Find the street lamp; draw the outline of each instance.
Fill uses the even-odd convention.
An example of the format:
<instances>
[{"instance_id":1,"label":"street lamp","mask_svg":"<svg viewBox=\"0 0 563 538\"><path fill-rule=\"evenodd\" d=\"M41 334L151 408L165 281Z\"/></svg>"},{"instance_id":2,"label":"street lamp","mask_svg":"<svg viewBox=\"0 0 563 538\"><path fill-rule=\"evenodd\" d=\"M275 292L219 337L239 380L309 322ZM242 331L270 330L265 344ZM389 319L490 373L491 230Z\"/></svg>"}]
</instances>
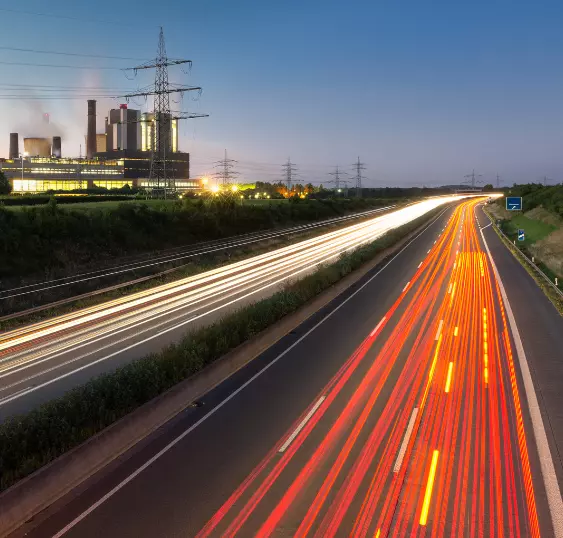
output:
<instances>
[{"instance_id":1,"label":"street lamp","mask_svg":"<svg viewBox=\"0 0 563 538\"><path fill-rule=\"evenodd\" d=\"M24 168L23 164L24 158L28 156L28 153L26 152L22 152L24 153L20 154L21 162L21 176L22 184L21 188L23 191L24 173Z\"/></svg>"}]
</instances>

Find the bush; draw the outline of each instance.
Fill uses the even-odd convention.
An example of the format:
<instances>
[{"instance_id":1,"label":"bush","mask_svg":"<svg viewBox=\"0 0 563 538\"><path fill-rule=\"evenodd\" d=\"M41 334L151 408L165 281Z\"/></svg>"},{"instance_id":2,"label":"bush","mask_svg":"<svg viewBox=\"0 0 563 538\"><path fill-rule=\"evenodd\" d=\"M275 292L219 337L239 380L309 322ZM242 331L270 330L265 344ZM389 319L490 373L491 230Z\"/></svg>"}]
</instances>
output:
<instances>
[{"instance_id":1,"label":"bush","mask_svg":"<svg viewBox=\"0 0 563 538\"><path fill-rule=\"evenodd\" d=\"M87 201L87 197L57 197L57 208L48 207L49 196L4 199L6 204L23 202L31 204L42 203L41 207L28 207L16 212L0 208L0 278L36 274L39 268L47 275L67 274L78 267L115 259L120 256L183 245L282 226L313 221L355 211L384 205L384 201L376 199L309 201L303 200L297 204L240 205L231 197L218 197L208 201L185 199L176 203L151 206L138 202L123 203L116 208L92 209L85 211L61 208L62 204ZM96 200L128 200L128 197L98 196Z\"/></svg>"},{"instance_id":2,"label":"bush","mask_svg":"<svg viewBox=\"0 0 563 538\"><path fill-rule=\"evenodd\" d=\"M180 343L126 365L111 373L102 375L25 415L9 419L0 425L0 490L3 490L87 439L143 404L179 383L295 310L385 249L410 233L443 209L438 209L389 233L373 242L341 257L337 262L324 267L268 298L244 308L209 326L187 334Z\"/></svg>"},{"instance_id":3,"label":"bush","mask_svg":"<svg viewBox=\"0 0 563 538\"><path fill-rule=\"evenodd\" d=\"M2 171L0 171L0 195L7 195L11 193L12 189L12 188L11 184Z\"/></svg>"}]
</instances>

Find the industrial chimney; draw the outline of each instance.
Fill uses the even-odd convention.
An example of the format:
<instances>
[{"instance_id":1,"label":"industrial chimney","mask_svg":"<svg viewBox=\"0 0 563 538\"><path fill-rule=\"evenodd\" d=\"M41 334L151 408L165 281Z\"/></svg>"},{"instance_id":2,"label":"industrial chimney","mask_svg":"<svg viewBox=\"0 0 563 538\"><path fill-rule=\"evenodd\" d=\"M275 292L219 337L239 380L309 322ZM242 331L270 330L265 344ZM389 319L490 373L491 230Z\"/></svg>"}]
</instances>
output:
<instances>
[{"instance_id":1,"label":"industrial chimney","mask_svg":"<svg viewBox=\"0 0 563 538\"><path fill-rule=\"evenodd\" d=\"M19 148L18 133L10 133L9 159L17 159L19 156Z\"/></svg>"},{"instance_id":2,"label":"industrial chimney","mask_svg":"<svg viewBox=\"0 0 563 538\"><path fill-rule=\"evenodd\" d=\"M61 145L62 145L60 136L54 136L52 142L52 150L53 156L57 158L61 158L62 151L61 150Z\"/></svg>"},{"instance_id":3,"label":"industrial chimney","mask_svg":"<svg viewBox=\"0 0 563 538\"><path fill-rule=\"evenodd\" d=\"M88 113L87 136L87 158L92 159L96 150L96 100L88 100Z\"/></svg>"}]
</instances>

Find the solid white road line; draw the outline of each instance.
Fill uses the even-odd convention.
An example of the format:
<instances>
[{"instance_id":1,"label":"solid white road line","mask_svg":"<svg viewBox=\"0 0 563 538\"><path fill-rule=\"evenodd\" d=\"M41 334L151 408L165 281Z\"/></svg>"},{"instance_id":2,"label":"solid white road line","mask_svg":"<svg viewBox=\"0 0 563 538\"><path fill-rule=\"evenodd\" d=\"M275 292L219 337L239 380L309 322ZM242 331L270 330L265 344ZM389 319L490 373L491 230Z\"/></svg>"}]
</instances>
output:
<instances>
[{"instance_id":1,"label":"solid white road line","mask_svg":"<svg viewBox=\"0 0 563 538\"><path fill-rule=\"evenodd\" d=\"M377 332L381 326L385 321L387 319L385 315L380 321L376 327L371 331L370 336L374 336Z\"/></svg>"},{"instance_id":2,"label":"solid white road line","mask_svg":"<svg viewBox=\"0 0 563 538\"><path fill-rule=\"evenodd\" d=\"M435 337L435 341L437 341L439 339L441 332L443 324L443 320L444 319L440 320L439 326Z\"/></svg>"},{"instance_id":3,"label":"solid white road line","mask_svg":"<svg viewBox=\"0 0 563 538\"><path fill-rule=\"evenodd\" d=\"M393 471L394 473L398 473L402 465L408 443L411 436L414 425L418 412L419 408L414 408L409 421L402 444L401 445Z\"/></svg>"},{"instance_id":4,"label":"solid white road line","mask_svg":"<svg viewBox=\"0 0 563 538\"><path fill-rule=\"evenodd\" d=\"M507 314L516 349L524 386L540 463L555 538L563 538L563 503L552 456L549 445L537 397L526 356L514 315L512 310L502 281L482 230L481 233L495 277L498 283Z\"/></svg>"},{"instance_id":5,"label":"solid white road line","mask_svg":"<svg viewBox=\"0 0 563 538\"><path fill-rule=\"evenodd\" d=\"M304 418L294 431L287 439L280 448L278 452L281 453L285 452L285 451L312 417L326 398L323 394L319 399Z\"/></svg>"},{"instance_id":6,"label":"solid white road line","mask_svg":"<svg viewBox=\"0 0 563 538\"><path fill-rule=\"evenodd\" d=\"M487 228L492 225L492 222L490 222L490 223L482 228L482 230L483 230Z\"/></svg>"},{"instance_id":7,"label":"solid white road line","mask_svg":"<svg viewBox=\"0 0 563 538\"><path fill-rule=\"evenodd\" d=\"M190 427L173 440L156 454L148 460L87 509L80 514L51 538L60 538L79 523L100 506L133 480L146 469L175 446L200 425L213 415L255 380L275 364L306 338L368 285L417 239L427 231L449 208L447 208L439 215L419 234L412 239L376 273L341 303L298 339L263 368Z\"/></svg>"}]
</instances>

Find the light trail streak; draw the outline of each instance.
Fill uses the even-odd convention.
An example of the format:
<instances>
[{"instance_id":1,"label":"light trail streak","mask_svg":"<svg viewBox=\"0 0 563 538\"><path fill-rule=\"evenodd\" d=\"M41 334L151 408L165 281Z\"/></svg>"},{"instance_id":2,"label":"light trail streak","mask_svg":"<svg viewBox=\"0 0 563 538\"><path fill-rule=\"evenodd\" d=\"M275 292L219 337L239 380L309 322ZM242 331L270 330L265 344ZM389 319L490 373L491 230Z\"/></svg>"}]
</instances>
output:
<instances>
[{"instance_id":1,"label":"light trail streak","mask_svg":"<svg viewBox=\"0 0 563 538\"><path fill-rule=\"evenodd\" d=\"M427 524L429 508L431 499L435 476L439 453L438 450L434 450L432 456L431 464L428 477L424 499L421 511L420 519L419 521L420 525L424 526Z\"/></svg>"},{"instance_id":2,"label":"light trail streak","mask_svg":"<svg viewBox=\"0 0 563 538\"><path fill-rule=\"evenodd\" d=\"M254 536L265 538L290 527L295 538L330 538L342 535L364 538L371 536L451 537L466 536L539 536L534 492L508 331L496 281L482 249L471 209L476 202L470 201L457 208L434 246L399 298L345 364L347 369L337 375L321 393L327 397L315 410L316 399L210 520L197 536ZM303 422L284 452L278 451ZM362 375L354 375L362 364Z\"/></svg>"},{"instance_id":3,"label":"light trail streak","mask_svg":"<svg viewBox=\"0 0 563 538\"><path fill-rule=\"evenodd\" d=\"M11 298L32 293L37 293L58 287L67 286L93 279L97 279L182 260L190 257L194 257L239 247L266 240L305 232L316 228L360 218L364 218L396 207L396 204L360 213L329 219L314 223L301 225L283 230L246 234L219 241L215 241L192 245L183 250L175 248L173 253L167 254L160 253L149 260L133 262L96 271L89 272L4 290L0 290L0 300Z\"/></svg>"},{"instance_id":4,"label":"light trail streak","mask_svg":"<svg viewBox=\"0 0 563 538\"><path fill-rule=\"evenodd\" d=\"M430 200L401 209L386 215L280 249L193 277L181 280L123 298L59 317L0 335L0 352L25 344L82 327L89 323L102 321L113 316L125 314L130 311L165 301L196 287L219 279L224 281L227 277L243 271L248 280L253 280L256 271L265 270L263 266L273 263L275 267L286 267L301 260L312 268L329 256L337 256L341 253L376 239L388 231L413 220L433 209L455 199Z\"/></svg>"},{"instance_id":5,"label":"light trail streak","mask_svg":"<svg viewBox=\"0 0 563 538\"><path fill-rule=\"evenodd\" d=\"M450 362L448 367L448 371L447 376L445 388L445 393L449 393L451 384L453 366L453 362Z\"/></svg>"}]
</instances>

